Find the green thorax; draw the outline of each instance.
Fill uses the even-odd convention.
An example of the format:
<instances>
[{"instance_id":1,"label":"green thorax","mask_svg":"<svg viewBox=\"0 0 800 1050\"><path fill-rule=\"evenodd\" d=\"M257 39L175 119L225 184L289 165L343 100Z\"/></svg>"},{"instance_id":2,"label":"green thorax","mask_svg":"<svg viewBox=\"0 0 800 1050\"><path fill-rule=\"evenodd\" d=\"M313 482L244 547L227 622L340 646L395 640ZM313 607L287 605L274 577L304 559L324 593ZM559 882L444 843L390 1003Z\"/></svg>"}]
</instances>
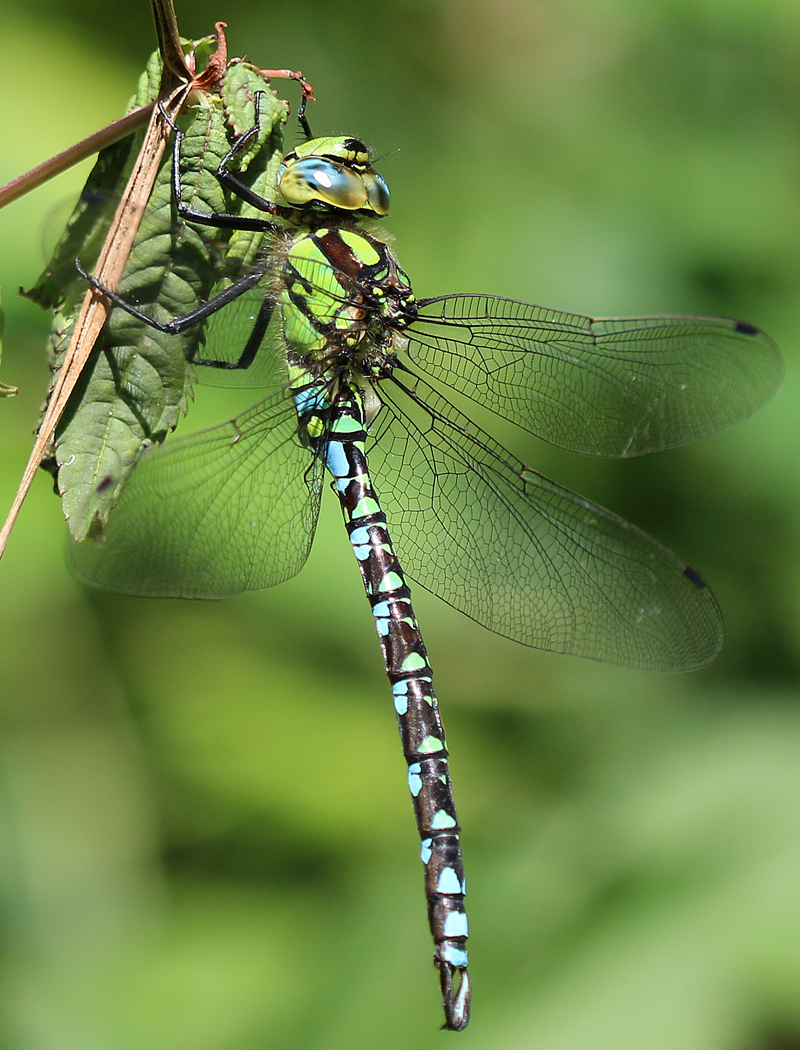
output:
<instances>
[{"instance_id":1,"label":"green thorax","mask_svg":"<svg viewBox=\"0 0 800 1050\"><path fill-rule=\"evenodd\" d=\"M331 397L339 380L356 389L390 375L398 354L408 344L404 331L416 316L410 283L378 231L363 232L360 222L387 214L390 200L388 186L372 166L371 152L361 141L351 138L312 139L288 154L278 173L278 191L291 207L281 213L301 229L293 234L285 231L286 243L280 297L280 304L292 387L297 390L309 384L328 387Z\"/></svg>"},{"instance_id":2,"label":"green thorax","mask_svg":"<svg viewBox=\"0 0 800 1050\"><path fill-rule=\"evenodd\" d=\"M377 379L390 375L398 354L408 344L404 331L415 318L414 299L409 280L383 241L352 229L324 227L294 238L286 256L281 301L284 334L288 347L290 364L309 371L315 378L334 379L340 377L358 386L359 377Z\"/></svg>"}]
</instances>

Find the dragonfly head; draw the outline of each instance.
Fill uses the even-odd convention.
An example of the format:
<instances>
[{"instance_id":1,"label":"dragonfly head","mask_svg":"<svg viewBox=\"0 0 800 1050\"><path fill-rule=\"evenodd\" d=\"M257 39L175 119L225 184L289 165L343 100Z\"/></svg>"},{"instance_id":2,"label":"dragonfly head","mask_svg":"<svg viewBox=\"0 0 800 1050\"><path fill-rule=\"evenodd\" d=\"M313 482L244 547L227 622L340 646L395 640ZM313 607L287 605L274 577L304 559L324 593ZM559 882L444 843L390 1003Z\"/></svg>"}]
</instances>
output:
<instances>
[{"instance_id":1,"label":"dragonfly head","mask_svg":"<svg viewBox=\"0 0 800 1050\"><path fill-rule=\"evenodd\" d=\"M359 139L328 137L310 140L286 155L278 173L278 190L287 203L296 207L303 207L310 204L353 212L358 211L383 217L389 210L390 194L386 182L371 166L371 152Z\"/></svg>"}]
</instances>

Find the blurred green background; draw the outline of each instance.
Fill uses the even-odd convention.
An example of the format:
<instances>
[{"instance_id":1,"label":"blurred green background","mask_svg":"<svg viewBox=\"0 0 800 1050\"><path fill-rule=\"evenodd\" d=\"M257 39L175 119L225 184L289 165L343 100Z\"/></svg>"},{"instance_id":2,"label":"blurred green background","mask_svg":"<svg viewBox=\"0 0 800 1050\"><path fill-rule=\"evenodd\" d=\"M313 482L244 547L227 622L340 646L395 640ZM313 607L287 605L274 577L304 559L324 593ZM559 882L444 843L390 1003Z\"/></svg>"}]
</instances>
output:
<instances>
[{"instance_id":1,"label":"blurred green background","mask_svg":"<svg viewBox=\"0 0 800 1050\"><path fill-rule=\"evenodd\" d=\"M475 1018L464 1035L443 1035L406 774L370 616L332 498L307 569L284 587L217 605L128 599L85 591L66 572L62 514L44 475L37 480L0 568L0 1049L5 1050L231 1050L437 1047L444 1039L484 1050L796 1050L800 1045L800 267L800 5L794 0L335 0L176 2L182 33L199 37L226 19L231 54L305 71L319 95L309 114L316 134L353 133L375 145L394 195L390 228L419 295L481 290L596 315L684 312L731 314L765 327L787 354L785 391L751 421L701 444L625 464L580 459L517 437L513 449L540 470L623 514L677 550L711 582L727 615L727 647L712 669L686 676L650 675L527 650L491 635L421 592L417 599L447 723L468 874ZM146 0L3 0L0 183L120 115L155 41ZM81 186L88 164L0 212L0 274L8 317L2 378L22 391L0 407L2 501L10 505L49 377L42 352L48 319L13 293L40 273L48 215ZM193 420L215 419L215 392L200 389Z\"/></svg>"}]
</instances>

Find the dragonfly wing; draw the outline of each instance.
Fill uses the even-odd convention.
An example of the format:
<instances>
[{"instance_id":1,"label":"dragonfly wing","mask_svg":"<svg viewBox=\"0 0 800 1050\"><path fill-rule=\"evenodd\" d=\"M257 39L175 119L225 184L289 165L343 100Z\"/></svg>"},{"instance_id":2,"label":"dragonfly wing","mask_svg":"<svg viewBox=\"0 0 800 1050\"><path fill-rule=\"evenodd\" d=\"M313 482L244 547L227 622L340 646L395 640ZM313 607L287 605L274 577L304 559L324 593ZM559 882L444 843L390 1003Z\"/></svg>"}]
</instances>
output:
<instances>
[{"instance_id":1,"label":"dragonfly wing","mask_svg":"<svg viewBox=\"0 0 800 1050\"><path fill-rule=\"evenodd\" d=\"M717 432L750 416L779 390L784 370L779 350L765 333L746 323L724 318L681 316L610 319L593 319L505 299L479 295L454 295L420 302L420 319L411 326L410 359L429 376L549 442L579 453L618 457L632 456L680 445Z\"/></svg>"},{"instance_id":2,"label":"dragonfly wing","mask_svg":"<svg viewBox=\"0 0 800 1050\"><path fill-rule=\"evenodd\" d=\"M263 271L263 279L211 316L206 323L196 357L198 379L206 385L216 386L276 389L285 383L285 347L272 265L258 268ZM214 287L212 297L224 291L227 282ZM201 360L212 361L215 365L203 365Z\"/></svg>"},{"instance_id":3,"label":"dragonfly wing","mask_svg":"<svg viewBox=\"0 0 800 1050\"><path fill-rule=\"evenodd\" d=\"M412 394L389 382L380 386L384 406L376 421L370 459L401 561L411 578L487 628L529 646L634 667L676 671L702 667L714 658L722 644L722 619L716 600L697 574L680 558L632 524L526 468L419 380ZM381 476L388 478L381 492Z\"/></svg>"},{"instance_id":4,"label":"dragonfly wing","mask_svg":"<svg viewBox=\"0 0 800 1050\"><path fill-rule=\"evenodd\" d=\"M244 590L268 588L297 574L308 556L317 520L322 483L322 465L299 440L296 410L285 392L267 399L227 423L165 444L146 453L136 467L109 524L104 542L89 540L70 546L71 561L78 576L96 586L128 594L198 598L226 598Z\"/></svg>"}]
</instances>

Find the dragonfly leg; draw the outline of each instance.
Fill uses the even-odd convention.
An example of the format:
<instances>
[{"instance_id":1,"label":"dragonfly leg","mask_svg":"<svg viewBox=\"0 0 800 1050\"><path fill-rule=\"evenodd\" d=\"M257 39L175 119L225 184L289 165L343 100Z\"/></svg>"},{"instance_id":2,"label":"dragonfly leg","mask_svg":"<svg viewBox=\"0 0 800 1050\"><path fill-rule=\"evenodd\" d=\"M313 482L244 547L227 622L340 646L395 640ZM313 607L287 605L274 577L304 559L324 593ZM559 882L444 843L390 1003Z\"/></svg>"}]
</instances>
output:
<instances>
[{"instance_id":1,"label":"dragonfly leg","mask_svg":"<svg viewBox=\"0 0 800 1050\"><path fill-rule=\"evenodd\" d=\"M174 132L172 160L172 191L178 214L187 221L223 229L252 230L262 232L275 232L277 227L272 220L223 213L206 212L191 207L183 202L181 174L182 170L181 157L184 134L159 102L159 108L162 116ZM220 163L215 175L222 185L230 189L243 200L272 215L282 215L282 209L252 191L227 171L227 164L247 143L260 128L259 115L259 96L264 93L259 91L256 95L256 123L238 138Z\"/></svg>"},{"instance_id":2,"label":"dragonfly leg","mask_svg":"<svg viewBox=\"0 0 800 1050\"><path fill-rule=\"evenodd\" d=\"M281 216L292 214L292 210L283 208L279 205L264 198L243 183L232 173L228 169L228 164L260 130L260 111L261 99L265 95L265 91L259 91L255 93L254 106L254 124L237 138L227 153L221 161L215 174L222 186L228 189L241 199L255 207L272 215ZM275 230L275 225L270 223L269 228ZM304 113L305 94L303 100L303 111Z\"/></svg>"},{"instance_id":3,"label":"dragonfly leg","mask_svg":"<svg viewBox=\"0 0 800 1050\"><path fill-rule=\"evenodd\" d=\"M297 115L297 119L306 137L307 142L311 140L313 136L309 123L306 116L306 109L309 96L303 91ZM313 95L310 97L313 99Z\"/></svg>"},{"instance_id":4,"label":"dragonfly leg","mask_svg":"<svg viewBox=\"0 0 800 1050\"><path fill-rule=\"evenodd\" d=\"M235 281L224 290L189 313L166 322L159 322L144 313L102 283L94 276L87 273L77 258L74 263L80 275L115 304L129 314L149 327L167 334L179 334L204 320L243 294L259 282L263 276L263 271L257 269Z\"/></svg>"},{"instance_id":5,"label":"dragonfly leg","mask_svg":"<svg viewBox=\"0 0 800 1050\"><path fill-rule=\"evenodd\" d=\"M302 90L301 101L297 115L297 119L307 139L311 140L313 135L306 117L306 105L309 100L315 101L313 88L305 79L300 71L294 71L286 69L278 70L266 69L259 72L266 77L280 77L294 80L298 82Z\"/></svg>"},{"instance_id":6,"label":"dragonfly leg","mask_svg":"<svg viewBox=\"0 0 800 1050\"><path fill-rule=\"evenodd\" d=\"M262 343L274 311L274 301L265 296L253 327L238 360L234 362L202 358L195 355L191 358L192 364L227 370L244 370L251 366Z\"/></svg>"}]
</instances>

